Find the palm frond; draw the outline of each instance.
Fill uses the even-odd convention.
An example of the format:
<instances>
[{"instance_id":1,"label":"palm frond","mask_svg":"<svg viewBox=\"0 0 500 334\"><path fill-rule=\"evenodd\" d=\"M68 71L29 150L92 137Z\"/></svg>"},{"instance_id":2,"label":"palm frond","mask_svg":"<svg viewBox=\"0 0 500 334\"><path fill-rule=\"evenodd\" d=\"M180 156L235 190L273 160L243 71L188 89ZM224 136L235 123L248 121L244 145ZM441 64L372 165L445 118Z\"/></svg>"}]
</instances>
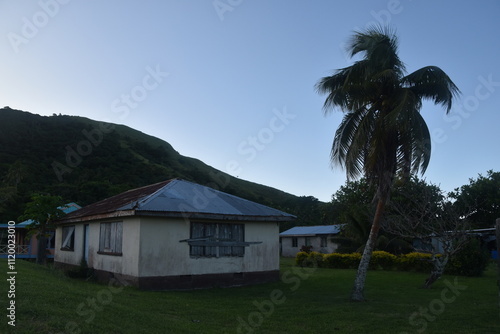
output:
<instances>
[{"instance_id":1,"label":"palm frond","mask_svg":"<svg viewBox=\"0 0 500 334\"><path fill-rule=\"evenodd\" d=\"M367 110L363 109L359 109L352 112L348 112L344 117L335 134L331 152L331 159L332 165L339 165L345 168L349 179L359 177L363 172L363 160L359 153L359 151L364 149L360 137L365 135L368 131L364 127L360 127L364 119L366 119Z\"/></svg>"},{"instance_id":2,"label":"palm frond","mask_svg":"<svg viewBox=\"0 0 500 334\"><path fill-rule=\"evenodd\" d=\"M348 102L348 96L343 90L343 86L346 80L348 69L341 69L336 71L333 75L325 77L319 80L315 86L317 92L321 94L328 94L325 100L323 107L325 114L336 107L343 109L347 106Z\"/></svg>"},{"instance_id":3,"label":"palm frond","mask_svg":"<svg viewBox=\"0 0 500 334\"><path fill-rule=\"evenodd\" d=\"M426 66L402 78L401 83L404 87L408 87L412 89L418 97L434 100L432 101L437 104L443 105L449 113L452 105L452 100L460 94L460 91L447 74L438 67L434 66Z\"/></svg>"},{"instance_id":4,"label":"palm frond","mask_svg":"<svg viewBox=\"0 0 500 334\"><path fill-rule=\"evenodd\" d=\"M355 32L352 38L348 44L347 49L351 57L355 56L356 54L363 53L363 58L370 61L372 68L378 70L390 68L397 70L401 74L405 72L405 67L398 57L398 41L395 30L388 27L374 26L363 32Z\"/></svg>"},{"instance_id":5,"label":"palm frond","mask_svg":"<svg viewBox=\"0 0 500 334\"><path fill-rule=\"evenodd\" d=\"M350 66L335 71L333 75L322 78L315 86L318 93L327 94L323 107L325 114L335 108L339 108L345 113L344 117L335 134L331 151L331 164L343 166L349 180L364 175L369 181L377 184L379 193L389 189L396 172L408 178L411 174L424 173L428 166L431 154L431 146L429 130L420 112L423 99L431 99L434 103L444 106L449 113L453 101L460 92L458 88L440 68L435 66L425 67L405 76L405 67L398 55L398 40L394 31L381 27L372 27L363 32L355 32L348 45L348 51L351 56L361 55L361 59L356 61Z\"/></svg>"}]
</instances>

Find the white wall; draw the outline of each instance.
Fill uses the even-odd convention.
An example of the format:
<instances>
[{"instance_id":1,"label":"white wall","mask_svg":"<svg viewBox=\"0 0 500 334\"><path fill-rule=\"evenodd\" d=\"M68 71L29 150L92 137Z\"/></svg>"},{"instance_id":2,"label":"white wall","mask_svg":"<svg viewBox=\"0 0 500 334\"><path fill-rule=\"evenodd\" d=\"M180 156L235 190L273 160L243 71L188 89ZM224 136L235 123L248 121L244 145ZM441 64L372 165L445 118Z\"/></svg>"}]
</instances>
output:
<instances>
[{"instance_id":1,"label":"white wall","mask_svg":"<svg viewBox=\"0 0 500 334\"><path fill-rule=\"evenodd\" d=\"M297 247L292 247L292 241L293 237L281 237L281 255L285 257L295 257L296 255L306 243L306 237L302 236L297 236ZM321 247L321 236L312 236L308 237L310 240L310 245L314 247L310 250L322 253L331 253L335 252L339 245L331 241L332 235L327 235L327 247Z\"/></svg>"},{"instance_id":2,"label":"white wall","mask_svg":"<svg viewBox=\"0 0 500 334\"><path fill-rule=\"evenodd\" d=\"M293 247L292 242L292 237L282 237L281 240L281 255L284 257L295 257L296 255L304 244L304 238L298 237L297 247Z\"/></svg>"},{"instance_id":3,"label":"white wall","mask_svg":"<svg viewBox=\"0 0 500 334\"><path fill-rule=\"evenodd\" d=\"M125 217L120 220L109 220L104 222L117 222L121 221L123 223L122 246L122 256L109 255L105 254L98 254L99 246L100 226L100 222L90 224L89 253L89 267L100 270L138 277L139 271L139 251L140 229L140 219L136 217Z\"/></svg>"},{"instance_id":4,"label":"white wall","mask_svg":"<svg viewBox=\"0 0 500 334\"><path fill-rule=\"evenodd\" d=\"M245 241L261 241L262 243L245 247L245 253L243 257L191 258L189 254L189 246L187 242L178 242L190 238L190 223L182 219L174 219L151 217L124 217L120 220L112 220L88 222L89 226L89 245L88 266L95 269L138 277L172 276L240 272L265 271L279 270L279 227L277 222L245 222ZM100 222L123 221L122 256L98 254L99 246ZM75 244L74 251L61 251L62 227L58 227L56 233L56 248L55 261L69 264L78 265L83 257L83 247L84 224L75 224ZM228 220L223 223L233 223Z\"/></svg>"},{"instance_id":5,"label":"white wall","mask_svg":"<svg viewBox=\"0 0 500 334\"><path fill-rule=\"evenodd\" d=\"M262 243L245 247L245 253L243 257L195 258L190 257L188 242L178 242L190 238L190 222L180 219L150 218L142 218L141 222L140 277L191 275L221 273L279 270L279 229L277 223L245 222L245 241L262 241ZM232 223L227 221L223 223Z\"/></svg>"},{"instance_id":6,"label":"white wall","mask_svg":"<svg viewBox=\"0 0 500 334\"><path fill-rule=\"evenodd\" d=\"M80 265L81 261L83 257L83 224L77 224L73 225L69 224L64 226L75 226L74 237L74 251L69 251L61 250L62 238L62 226L58 226L56 229L55 238L55 248L54 261L75 265Z\"/></svg>"},{"instance_id":7,"label":"white wall","mask_svg":"<svg viewBox=\"0 0 500 334\"><path fill-rule=\"evenodd\" d=\"M134 276L138 276L138 270L140 230L139 218L132 217L128 217L120 220L113 220L85 222L89 224L89 240L88 244L89 250L87 265L90 268ZM100 222L119 222L123 222L123 233L122 256L98 254L99 248ZM84 251L84 223L75 224L74 247L74 251L66 251L60 250L62 241L62 227L57 227L56 232L55 255L54 261L68 264L79 265L83 257Z\"/></svg>"}]
</instances>

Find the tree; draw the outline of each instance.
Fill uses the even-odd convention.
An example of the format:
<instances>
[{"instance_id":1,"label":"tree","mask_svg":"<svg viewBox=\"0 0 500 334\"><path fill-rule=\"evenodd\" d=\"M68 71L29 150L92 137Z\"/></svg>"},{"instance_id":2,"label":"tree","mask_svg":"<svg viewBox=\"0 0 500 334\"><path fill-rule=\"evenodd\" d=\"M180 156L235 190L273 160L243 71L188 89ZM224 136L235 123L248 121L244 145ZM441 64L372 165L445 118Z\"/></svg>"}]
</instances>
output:
<instances>
[{"instance_id":1,"label":"tree","mask_svg":"<svg viewBox=\"0 0 500 334\"><path fill-rule=\"evenodd\" d=\"M23 215L18 220L32 220L32 223L28 225L29 232L28 237L36 235L38 242L36 264L46 264L47 254L46 254L48 231L54 228L53 221L63 216L64 212L60 208L64 205L61 197L57 196L43 195L37 194L32 196L32 201L27 204Z\"/></svg>"},{"instance_id":2,"label":"tree","mask_svg":"<svg viewBox=\"0 0 500 334\"><path fill-rule=\"evenodd\" d=\"M19 202L22 202L22 198L20 198L19 189L20 184L26 177L28 173L26 165L22 161L18 160L11 164L3 177L0 182L0 213L6 213L7 215L16 210L16 206L19 206Z\"/></svg>"},{"instance_id":3,"label":"tree","mask_svg":"<svg viewBox=\"0 0 500 334\"><path fill-rule=\"evenodd\" d=\"M449 260L462 249L470 241L469 234L470 224L464 217L465 213L460 213L452 203L448 200L437 186L427 184L423 181L415 179L413 181L399 186L395 190L388 208L388 214L383 223L383 229L393 234L406 238L413 239L415 248L418 251L432 254L431 260L433 265L433 270L423 286L428 289L443 273Z\"/></svg>"},{"instance_id":4,"label":"tree","mask_svg":"<svg viewBox=\"0 0 500 334\"><path fill-rule=\"evenodd\" d=\"M329 204L331 209L335 214L335 222L344 225L342 232L335 240L340 246L337 252L362 252L370 233L372 219L375 210L375 206L372 202L375 191L368 183L365 178L354 181L348 181L332 196L332 200ZM396 179L391 195L391 202L407 201L404 196L398 196L401 193L412 198L419 198L424 189L429 186L425 181L420 180L413 176L408 182L402 182ZM381 230L378 236L375 250L381 250L396 254L411 252L413 248L409 242L400 236ZM432 196L437 198L436 191L441 191L436 186Z\"/></svg>"},{"instance_id":5,"label":"tree","mask_svg":"<svg viewBox=\"0 0 500 334\"><path fill-rule=\"evenodd\" d=\"M326 114L336 107L340 108L345 114L335 134L331 152L332 165L341 165L345 170L349 180L364 175L369 182L376 187L374 200L377 204L370 232L357 273L351 299L357 301L364 301L364 288L368 266L380 227L381 219L396 175L407 180L411 174L424 173L429 163L431 152L430 133L424 120L420 113L423 99L429 99L444 107L448 113L451 108L453 99L460 91L444 71L435 66L427 66L405 76L404 63L399 59L397 51L398 41L394 33L387 28L371 28L363 32L355 32L347 48L351 56L362 55L362 58L350 66L335 71L333 75L321 78L316 85L317 92L327 95L323 108Z\"/></svg>"},{"instance_id":6,"label":"tree","mask_svg":"<svg viewBox=\"0 0 500 334\"><path fill-rule=\"evenodd\" d=\"M475 228L490 228L495 226L496 219L500 217L500 172L496 172L489 170L485 176L479 174L476 179L471 178L468 184L461 186L449 195L456 200L456 205L463 209L470 208L471 212L468 218Z\"/></svg>"},{"instance_id":7,"label":"tree","mask_svg":"<svg viewBox=\"0 0 500 334\"><path fill-rule=\"evenodd\" d=\"M361 252L368 238L370 230L370 216L372 216L373 206L371 203L373 196L374 190L363 177L359 180L353 181L348 181L337 190L332 196L331 202L329 203L330 209L334 215L334 223L343 225L341 233L334 238L335 242L340 245L336 252L352 253L350 252Z\"/></svg>"}]
</instances>

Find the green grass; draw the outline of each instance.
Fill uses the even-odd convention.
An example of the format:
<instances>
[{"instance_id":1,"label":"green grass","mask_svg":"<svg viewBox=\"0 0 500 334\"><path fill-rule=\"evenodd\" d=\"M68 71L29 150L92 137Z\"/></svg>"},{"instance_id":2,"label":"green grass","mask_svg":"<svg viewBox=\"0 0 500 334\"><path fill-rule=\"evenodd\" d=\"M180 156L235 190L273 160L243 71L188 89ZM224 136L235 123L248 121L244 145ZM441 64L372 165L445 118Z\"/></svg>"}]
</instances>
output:
<instances>
[{"instance_id":1,"label":"green grass","mask_svg":"<svg viewBox=\"0 0 500 334\"><path fill-rule=\"evenodd\" d=\"M456 277L446 276L441 279L430 290L420 289L425 277L423 274L400 272L370 271L367 278L366 293L369 302L355 303L349 301L349 296L355 274L355 270L309 269L293 267L293 259L282 259L282 278L280 282L244 287L189 291L147 292L128 287L112 290L107 286L66 277L59 271L20 260L16 261L16 328L7 325L7 280L3 278L0 285L0 312L1 316L0 333L83 333L249 333L420 333L500 333L500 322L495 266L490 266L484 276L479 278L458 277L458 285L466 288L454 293L447 286L447 282L453 284ZM7 276L7 261L2 259L0 265L3 277ZM423 308L434 309L425 314ZM241 326L239 319L247 324Z\"/></svg>"}]
</instances>

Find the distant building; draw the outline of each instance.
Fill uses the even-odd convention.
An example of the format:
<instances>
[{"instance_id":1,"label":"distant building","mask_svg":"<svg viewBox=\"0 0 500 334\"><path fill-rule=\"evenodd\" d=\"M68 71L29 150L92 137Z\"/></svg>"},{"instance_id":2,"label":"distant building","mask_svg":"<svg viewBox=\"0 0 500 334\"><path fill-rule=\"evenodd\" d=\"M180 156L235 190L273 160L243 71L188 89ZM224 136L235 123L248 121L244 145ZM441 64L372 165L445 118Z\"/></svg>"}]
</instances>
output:
<instances>
[{"instance_id":1,"label":"distant building","mask_svg":"<svg viewBox=\"0 0 500 334\"><path fill-rule=\"evenodd\" d=\"M341 229L341 225L321 225L319 226L296 226L284 232L280 233L281 255L285 257L294 257L300 251L303 246L311 247L311 251L316 251L322 253L333 253L340 246L331 239L340 233Z\"/></svg>"},{"instance_id":2,"label":"distant building","mask_svg":"<svg viewBox=\"0 0 500 334\"><path fill-rule=\"evenodd\" d=\"M63 217L57 224L55 247L55 266L75 269L84 259L100 280L105 281L116 278L143 289L183 289L241 285L279 280L279 223L293 220L296 216L201 185L178 179L174 179L131 190L90 205Z\"/></svg>"},{"instance_id":3,"label":"distant building","mask_svg":"<svg viewBox=\"0 0 500 334\"><path fill-rule=\"evenodd\" d=\"M33 235L28 238L28 226L32 224L33 220L26 220L15 225L15 252L16 258L31 259L36 259L38 242L37 235ZM0 258L8 258L8 224L0 224ZM54 258L55 230L48 231L49 236L47 243L47 258ZM82 208L80 206L74 203L69 203L59 209L66 213L66 214Z\"/></svg>"}]
</instances>

